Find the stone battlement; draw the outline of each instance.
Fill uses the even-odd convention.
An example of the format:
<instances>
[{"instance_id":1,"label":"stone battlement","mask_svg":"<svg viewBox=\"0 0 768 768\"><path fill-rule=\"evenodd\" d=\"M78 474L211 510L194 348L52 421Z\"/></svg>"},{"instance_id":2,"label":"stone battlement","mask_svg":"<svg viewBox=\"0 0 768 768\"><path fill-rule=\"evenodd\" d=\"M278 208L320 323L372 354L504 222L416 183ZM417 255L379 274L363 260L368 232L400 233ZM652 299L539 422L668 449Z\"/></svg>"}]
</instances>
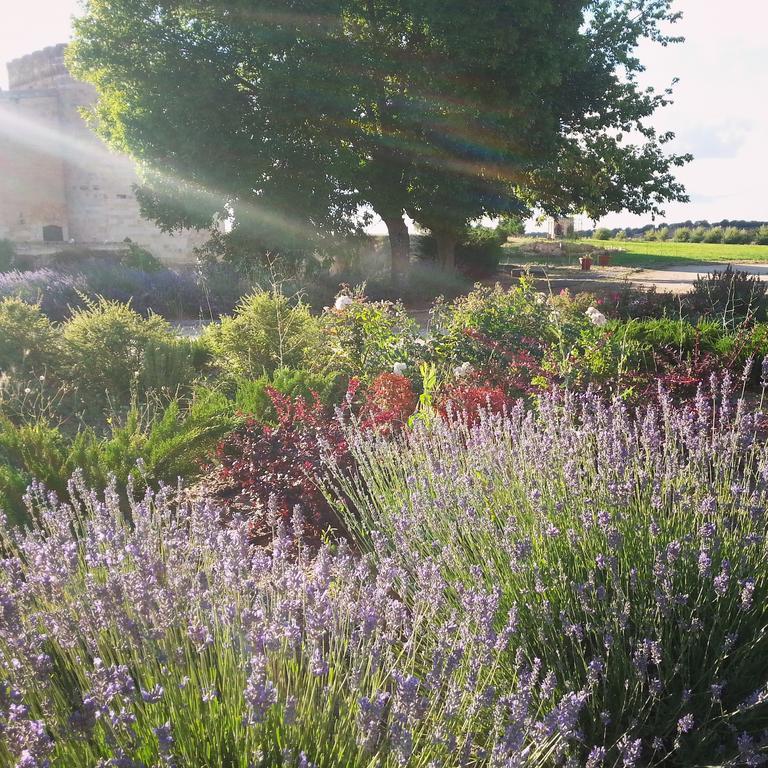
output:
<instances>
[{"instance_id":1,"label":"stone battlement","mask_svg":"<svg viewBox=\"0 0 768 768\"><path fill-rule=\"evenodd\" d=\"M10 90L42 89L49 88L68 82L72 82L72 78L65 66L64 59L66 44L53 45L11 61L7 65Z\"/></svg>"},{"instance_id":2,"label":"stone battlement","mask_svg":"<svg viewBox=\"0 0 768 768\"><path fill-rule=\"evenodd\" d=\"M97 98L94 88L71 77L64 62L66 44L59 44L19 58L8 64L10 89L0 94L0 239L6 238L19 245L19 252L45 254L53 249L66 250L90 243L122 243L126 238L146 248L168 263L183 264L194 260L193 248L206 240L205 235L192 231L179 232L172 236L161 232L154 223L142 218L133 190L139 181L133 159L108 148L82 118L81 109L91 107Z\"/></svg>"}]
</instances>

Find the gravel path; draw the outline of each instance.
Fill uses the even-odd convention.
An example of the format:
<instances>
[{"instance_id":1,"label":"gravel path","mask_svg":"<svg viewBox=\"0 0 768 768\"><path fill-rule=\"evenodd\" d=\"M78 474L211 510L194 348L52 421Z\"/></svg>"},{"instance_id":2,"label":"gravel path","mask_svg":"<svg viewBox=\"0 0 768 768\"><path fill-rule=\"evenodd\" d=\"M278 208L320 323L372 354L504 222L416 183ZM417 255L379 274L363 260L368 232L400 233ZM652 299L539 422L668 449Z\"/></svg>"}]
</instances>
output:
<instances>
[{"instance_id":1,"label":"gravel path","mask_svg":"<svg viewBox=\"0 0 768 768\"><path fill-rule=\"evenodd\" d=\"M530 266L531 273L542 290L559 290L567 288L573 291L597 291L608 289L628 282L638 287L647 288L655 286L657 290L678 293L684 293L690 290L698 275L725 270L729 264L722 262L701 262L696 264L672 265L666 268L645 269L636 267L618 266L602 267L594 266L588 271L582 271L576 266ZM761 279L768 279L768 265L751 263L731 263L732 268L760 276ZM522 269L513 267L510 272L508 268L500 281L504 284L514 284Z\"/></svg>"},{"instance_id":2,"label":"gravel path","mask_svg":"<svg viewBox=\"0 0 768 768\"><path fill-rule=\"evenodd\" d=\"M657 289L678 293L683 293L690 290L698 275L705 275L712 272L725 270L729 264L719 262L671 267L667 269L646 269L634 270L626 277L632 283L642 287L656 286ZM731 263L732 268L760 276L760 279L768 279L768 265L762 264L743 264Z\"/></svg>"}]
</instances>

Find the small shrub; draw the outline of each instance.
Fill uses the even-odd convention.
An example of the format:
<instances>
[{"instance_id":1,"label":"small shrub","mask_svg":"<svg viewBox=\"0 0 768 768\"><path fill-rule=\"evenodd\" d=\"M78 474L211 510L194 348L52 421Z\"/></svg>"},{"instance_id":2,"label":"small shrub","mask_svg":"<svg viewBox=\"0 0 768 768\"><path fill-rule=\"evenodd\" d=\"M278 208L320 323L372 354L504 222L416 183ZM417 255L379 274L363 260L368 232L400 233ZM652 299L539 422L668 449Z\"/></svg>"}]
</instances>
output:
<instances>
[{"instance_id":1,"label":"small shrub","mask_svg":"<svg viewBox=\"0 0 768 768\"><path fill-rule=\"evenodd\" d=\"M5 239L0 239L0 273L8 271L13 267L15 256L15 249L12 241Z\"/></svg>"},{"instance_id":2,"label":"small shrub","mask_svg":"<svg viewBox=\"0 0 768 768\"><path fill-rule=\"evenodd\" d=\"M43 314L38 305L29 304L17 298L0 298L0 372L5 373L13 372L17 377L32 374L45 375L48 369L55 369L59 361L59 334Z\"/></svg>"},{"instance_id":3,"label":"small shrub","mask_svg":"<svg viewBox=\"0 0 768 768\"><path fill-rule=\"evenodd\" d=\"M362 549L411 573L419 557L434 559L459 611L477 584L493 586L499 604L511 607L517 620L511 649L557 672L557 686L588 691L573 765L599 765L593 755L605 756L605 766L708 764L713 753L718 765L759 764L766 712L764 692L768 677L765 629L768 612L764 566L766 486L757 474L768 458L764 439L754 440L754 413L745 405L701 394L694 406L675 407L662 393L663 408L641 408L637 416L619 404L594 397L553 394L542 398L538 409L513 408L507 419L490 418L483 426L468 428L459 421L438 421L428 430L418 430L391 441L361 440L351 444L358 471L353 482L338 478L349 499L347 520ZM512 665L499 673L514 679L518 666Z\"/></svg>"},{"instance_id":4,"label":"small shrub","mask_svg":"<svg viewBox=\"0 0 768 768\"><path fill-rule=\"evenodd\" d=\"M42 312L51 320L61 320L69 316L70 308L81 305L81 293L87 292L87 284L83 275L74 275L47 268L22 272L16 270L0 274L0 298L15 297L30 303L39 305Z\"/></svg>"},{"instance_id":5,"label":"small shrub","mask_svg":"<svg viewBox=\"0 0 768 768\"><path fill-rule=\"evenodd\" d=\"M677 242L689 242L691 239L691 235L692 233L690 227L680 227L675 230L673 236L673 240Z\"/></svg>"},{"instance_id":6,"label":"small shrub","mask_svg":"<svg viewBox=\"0 0 768 768\"><path fill-rule=\"evenodd\" d=\"M231 264L203 259L198 262L195 274L197 284L201 294L201 315L212 318L216 318L233 312L243 295L249 292L248 284Z\"/></svg>"},{"instance_id":7,"label":"small shrub","mask_svg":"<svg viewBox=\"0 0 768 768\"><path fill-rule=\"evenodd\" d=\"M272 373L279 368L320 368L328 361L318 321L310 314L309 307L300 300L292 300L275 287L271 291L259 291L244 298L237 307L235 314L207 327L203 337L211 351L214 364L226 375L255 378Z\"/></svg>"},{"instance_id":8,"label":"small shrub","mask_svg":"<svg viewBox=\"0 0 768 768\"><path fill-rule=\"evenodd\" d=\"M183 346L174 336L166 321L154 314L144 319L128 305L99 298L73 313L72 317L62 326L62 350L65 375L77 385L81 396L87 405L102 405L111 398L118 404L128 404L132 394L146 385L174 386L184 383L178 376L181 369L186 377L191 375L191 366L183 365L179 359ZM170 370L172 366L176 367L176 380L160 384L163 373ZM142 376L149 376L149 381L142 382Z\"/></svg>"},{"instance_id":9,"label":"small shrub","mask_svg":"<svg viewBox=\"0 0 768 768\"><path fill-rule=\"evenodd\" d=\"M81 259L76 262L74 271L62 268L48 268L24 272L15 271L0 274L0 296L16 296L33 303L39 303L44 314L55 320L62 320L69 316L71 310L86 306L87 300L102 297L112 301L129 302L138 313L144 315L154 312L169 318L197 317L209 314L204 293L193 274L177 272L163 268L151 271L110 262Z\"/></svg>"},{"instance_id":10,"label":"small shrub","mask_svg":"<svg viewBox=\"0 0 768 768\"><path fill-rule=\"evenodd\" d=\"M706 230L703 237L703 242L708 243L723 243L723 231L721 227L713 227Z\"/></svg>"},{"instance_id":11,"label":"small shrub","mask_svg":"<svg viewBox=\"0 0 768 768\"><path fill-rule=\"evenodd\" d=\"M496 273L503 254L502 244L506 241L506 235L495 229L479 227L469 227L466 235L456 248L456 264L459 269L477 278L490 276Z\"/></svg>"},{"instance_id":12,"label":"small shrub","mask_svg":"<svg viewBox=\"0 0 768 768\"><path fill-rule=\"evenodd\" d=\"M177 272L163 268L153 271L113 264L89 263L81 266L80 274L86 287L82 292L87 297L99 296L114 301L129 303L140 315L158 314L170 319L195 318L203 314L203 296L193 274ZM83 306L82 300L77 304Z\"/></svg>"},{"instance_id":13,"label":"small shrub","mask_svg":"<svg viewBox=\"0 0 768 768\"><path fill-rule=\"evenodd\" d=\"M567 288L548 297L548 304L557 312L562 316L572 318L583 318L588 308L593 307L604 310L606 302L604 298L590 292L582 291L574 294Z\"/></svg>"},{"instance_id":14,"label":"small shrub","mask_svg":"<svg viewBox=\"0 0 768 768\"><path fill-rule=\"evenodd\" d=\"M382 371L391 371L396 363L405 363L414 370L423 348L418 332L418 326L400 302L368 301L361 288L351 296L347 293L343 309L330 308L322 315L321 320L324 336L327 341L332 367L359 378L363 383L369 383Z\"/></svg>"},{"instance_id":15,"label":"small shrub","mask_svg":"<svg viewBox=\"0 0 768 768\"><path fill-rule=\"evenodd\" d=\"M748 244L751 242L752 238L751 234L745 229L739 229L735 227L727 227L723 232L722 239L723 243L730 244Z\"/></svg>"},{"instance_id":16,"label":"small shrub","mask_svg":"<svg viewBox=\"0 0 768 768\"><path fill-rule=\"evenodd\" d=\"M671 349L687 353L693 351L696 346L707 352L713 352L717 347L719 341L725 333L721 325L711 322L701 322L695 325L683 319L662 318L633 321L626 324L621 331L625 339L639 342L651 350Z\"/></svg>"},{"instance_id":17,"label":"small shrub","mask_svg":"<svg viewBox=\"0 0 768 768\"><path fill-rule=\"evenodd\" d=\"M593 237L594 239L603 241L611 239L611 230L604 228L597 228L594 233Z\"/></svg>"},{"instance_id":18,"label":"small shrub","mask_svg":"<svg viewBox=\"0 0 768 768\"><path fill-rule=\"evenodd\" d=\"M407 377L393 373L385 372L378 375L365 391L363 405L361 411L361 423L383 433L389 433L403 427L414 412L418 401L411 382Z\"/></svg>"},{"instance_id":19,"label":"small shrub","mask_svg":"<svg viewBox=\"0 0 768 768\"><path fill-rule=\"evenodd\" d=\"M668 227L664 226L659 228L657 232L657 240L661 241L665 241L669 239L670 231Z\"/></svg>"},{"instance_id":20,"label":"small shrub","mask_svg":"<svg viewBox=\"0 0 768 768\"><path fill-rule=\"evenodd\" d=\"M289 521L296 506L300 506L307 522L307 536L316 538L329 527L341 530L342 526L317 482L325 456L329 456L342 468L349 465L347 443L341 426L316 399L309 402L300 397L294 400L271 389L267 391L272 400L277 416L277 426L264 425L250 419L220 443L216 452L217 463L208 480L208 486L216 490L218 498L233 512L245 512L251 518L253 537L262 543L270 539L277 520Z\"/></svg>"},{"instance_id":21,"label":"small shrub","mask_svg":"<svg viewBox=\"0 0 768 768\"><path fill-rule=\"evenodd\" d=\"M502 247L508 237L505 231L481 226L467 228L463 236L456 245L455 256L457 269L477 279L495 274L497 270L504 251ZM429 235L421 238L419 245L419 250L422 258L434 259L436 252L435 236Z\"/></svg>"},{"instance_id":22,"label":"small shrub","mask_svg":"<svg viewBox=\"0 0 768 768\"><path fill-rule=\"evenodd\" d=\"M687 300L693 311L700 316L718 319L725 326L732 327L746 320L764 320L766 310L765 301L768 285L760 280L759 276L736 270L729 264L725 270L713 272L702 276L698 276L691 291L688 295Z\"/></svg>"},{"instance_id":23,"label":"small shrub","mask_svg":"<svg viewBox=\"0 0 768 768\"><path fill-rule=\"evenodd\" d=\"M113 419L106 434L102 436L90 427L83 427L71 434L41 417L18 425L0 414L0 508L9 515L13 524L28 523L24 499L28 485L38 481L64 501L69 498L69 480L76 471L94 488L103 489L113 480L124 499L130 478L136 491L162 483L175 485L181 477L190 481L201 473L204 460L211 454L222 437L237 426L238 420L227 407L207 397L196 397L186 408L177 400L171 401L166 407L145 412L133 407L122 422Z\"/></svg>"},{"instance_id":24,"label":"small shrub","mask_svg":"<svg viewBox=\"0 0 768 768\"><path fill-rule=\"evenodd\" d=\"M483 413L500 415L512 404L512 399L504 388L487 384L483 385L459 384L448 388L439 402L438 411L444 419L459 419L471 426L479 421Z\"/></svg>"},{"instance_id":25,"label":"small shrub","mask_svg":"<svg viewBox=\"0 0 768 768\"><path fill-rule=\"evenodd\" d=\"M402 302L409 305L422 306L440 296L452 299L464 294L471 289L472 284L467 276L458 271L446 269L428 261L416 261L411 263L406 280L399 285L392 282L391 277L369 279L365 281L365 294L369 300L378 301ZM336 280L336 293L340 281Z\"/></svg>"},{"instance_id":26,"label":"small shrub","mask_svg":"<svg viewBox=\"0 0 768 768\"><path fill-rule=\"evenodd\" d=\"M477 286L473 292L457 300L445 312L440 321L440 331L437 342L439 357L451 365L467 361L480 370L496 366L508 356L519 350L531 348L531 339L539 342L552 340L550 314L545 297L535 291L531 282L523 277L518 286L507 291L498 284L494 287Z\"/></svg>"},{"instance_id":27,"label":"small shrub","mask_svg":"<svg viewBox=\"0 0 768 768\"><path fill-rule=\"evenodd\" d=\"M233 412L258 422L277 425L277 414L270 392L276 392L293 400L300 398L310 401L317 397L320 403L331 412L335 406L341 404L347 385L347 378L337 372L321 373L283 368L277 370L270 376L265 375L256 379L237 378L219 385L214 389L198 388L195 392L212 394L218 392L225 396Z\"/></svg>"},{"instance_id":28,"label":"small shrub","mask_svg":"<svg viewBox=\"0 0 768 768\"><path fill-rule=\"evenodd\" d=\"M147 272L159 272L165 270L164 264L149 251L135 243L129 243L127 251L120 256L120 264L126 267Z\"/></svg>"},{"instance_id":29,"label":"small shrub","mask_svg":"<svg viewBox=\"0 0 768 768\"><path fill-rule=\"evenodd\" d=\"M659 292L654 285L649 289L636 288L627 283L618 291L610 295L603 304L610 308L612 315L625 320L633 319L660 318L668 315L673 316L679 314L681 307L680 298L669 292L663 291Z\"/></svg>"},{"instance_id":30,"label":"small shrub","mask_svg":"<svg viewBox=\"0 0 768 768\"><path fill-rule=\"evenodd\" d=\"M4 663L0 760L2 766L87 768L113 766L340 768L481 764L473 755L502 755L509 765L543 768L580 747L579 719L588 694L566 688L523 650L506 680L498 672L512 668L516 620L508 605L498 605L495 585L473 584L458 614L430 556L410 561L406 569L355 557L348 546L323 545L317 550L302 545L300 516L277 528L274 548L254 548L248 526L241 518L223 522L220 509L206 496L193 502L168 491L120 506L112 489L102 496L79 485L74 504L61 506L38 490L32 501L39 528L15 536L0 528L3 611L0 635Z\"/></svg>"},{"instance_id":31,"label":"small shrub","mask_svg":"<svg viewBox=\"0 0 768 768\"><path fill-rule=\"evenodd\" d=\"M141 361L140 373L137 384L140 392L156 392L171 396L183 394L190 385L200 369L199 355L201 344L195 340L171 336L145 344Z\"/></svg>"}]
</instances>

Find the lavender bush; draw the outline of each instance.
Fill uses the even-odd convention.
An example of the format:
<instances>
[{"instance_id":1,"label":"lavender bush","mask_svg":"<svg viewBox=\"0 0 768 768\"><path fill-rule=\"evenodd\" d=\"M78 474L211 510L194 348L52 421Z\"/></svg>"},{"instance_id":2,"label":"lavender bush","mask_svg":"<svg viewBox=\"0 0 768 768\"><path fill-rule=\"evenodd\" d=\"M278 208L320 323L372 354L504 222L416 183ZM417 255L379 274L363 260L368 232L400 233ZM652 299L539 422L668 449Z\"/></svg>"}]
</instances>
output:
<instances>
[{"instance_id":1,"label":"lavender bush","mask_svg":"<svg viewBox=\"0 0 768 768\"><path fill-rule=\"evenodd\" d=\"M343 545L310 553L301 547L301 516L294 516L292 534L279 526L271 551L252 546L247 522L235 519L224 524L217 509L204 502L190 503L170 489L134 502L125 515L113 489L100 498L73 480L71 507L35 488L28 499L39 524L33 531L1 529L4 555L0 567L0 764L20 768L47 766L237 766L530 766L551 764L577 737L576 721L589 691L564 692L538 660L510 650L517 617L498 606L498 593L479 584L461 590L452 603L430 555L404 568L391 559L357 558ZM505 686L494 687L503 668Z\"/></svg>"},{"instance_id":2,"label":"lavender bush","mask_svg":"<svg viewBox=\"0 0 768 768\"><path fill-rule=\"evenodd\" d=\"M68 316L70 307L80 305L80 294L87 290L87 280L82 274L72 274L48 268L43 268L32 271L20 271L0 272L0 299L15 297L33 304L38 303L46 316L53 320L61 320Z\"/></svg>"},{"instance_id":3,"label":"lavender bush","mask_svg":"<svg viewBox=\"0 0 768 768\"><path fill-rule=\"evenodd\" d=\"M85 304L85 299L100 296L113 301L130 302L133 308L143 315L154 312L170 319L210 317L213 305L206 289L194 274L166 269L147 271L109 263L89 263L79 265L78 271L46 268L25 272L15 271L0 273L0 298L17 297L31 303L39 303L44 314L55 321L68 318L71 308L82 308Z\"/></svg>"},{"instance_id":4,"label":"lavender bush","mask_svg":"<svg viewBox=\"0 0 768 768\"><path fill-rule=\"evenodd\" d=\"M162 269L150 272L139 269L113 265L91 265L86 274L89 295L98 295L111 300L129 302L136 311L144 315L154 312L170 319L196 318L207 315L203 293L193 273Z\"/></svg>"},{"instance_id":5,"label":"lavender bush","mask_svg":"<svg viewBox=\"0 0 768 768\"><path fill-rule=\"evenodd\" d=\"M768 501L768 456L762 416L732 402L728 379L708 398L700 391L694 406L675 408L661 391L661 406L630 414L620 401L605 402L592 395L551 394L534 413L517 407L505 417L484 416L475 427L460 419L423 425L394 439L350 433L350 446L360 474L351 480L339 473L334 482L348 502L340 509L363 550L408 572L417 588L410 596L417 601L429 582L418 574L419 563L430 557L459 613L466 590L481 588L493 596L490 604L513 617L508 659L521 656L554 672L549 689L560 696L579 690L585 693L574 757L577 766L757 765L765 762L768 692L768 604L766 600L766 505ZM492 684L502 691L516 679L513 665L501 664Z\"/></svg>"}]
</instances>

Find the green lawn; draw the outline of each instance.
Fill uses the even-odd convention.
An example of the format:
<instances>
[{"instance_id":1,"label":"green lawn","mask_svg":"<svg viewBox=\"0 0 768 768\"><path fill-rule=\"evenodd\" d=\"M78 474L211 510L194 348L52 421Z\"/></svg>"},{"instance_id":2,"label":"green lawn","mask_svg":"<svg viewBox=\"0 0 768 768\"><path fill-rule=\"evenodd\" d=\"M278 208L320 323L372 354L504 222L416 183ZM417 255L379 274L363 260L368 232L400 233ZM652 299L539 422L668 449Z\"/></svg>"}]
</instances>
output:
<instances>
[{"instance_id":1,"label":"green lawn","mask_svg":"<svg viewBox=\"0 0 768 768\"><path fill-rule=\"evenodd\" d=\"M768 245L739 245L671 242L621 241L580 240L581 243L587 243L600 248L622 249L623 253L615 255L612 261L617 265L655 268L660 266L700 262L768 262Z\"/></svg>"}]
</instances>

